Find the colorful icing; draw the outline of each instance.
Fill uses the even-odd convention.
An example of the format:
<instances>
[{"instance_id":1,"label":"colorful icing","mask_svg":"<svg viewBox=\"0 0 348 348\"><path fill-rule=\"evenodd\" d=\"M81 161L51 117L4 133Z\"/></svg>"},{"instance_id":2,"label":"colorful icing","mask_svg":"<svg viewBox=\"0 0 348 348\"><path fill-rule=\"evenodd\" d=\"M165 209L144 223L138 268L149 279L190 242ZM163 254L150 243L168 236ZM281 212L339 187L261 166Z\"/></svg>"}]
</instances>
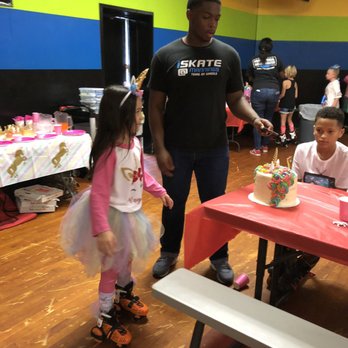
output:
<instances>
[{"instance_id":1,"label":"colorful icing","mask_svg":"<svg viewBox=\"0 0 348 348\"><path fill-rule=\"evenodd\" d=\"M272 175L271 181L268 183L268 187L271 191L271 203L270 201L271 206L278 206L280 202L284 199L290 188L294 183L296 175L292 170L286 167L280 166L275 166L271 164L267 164L263 165L259 165L255 170L255 173L260 172Z\"/></svg>"}]
</instances>

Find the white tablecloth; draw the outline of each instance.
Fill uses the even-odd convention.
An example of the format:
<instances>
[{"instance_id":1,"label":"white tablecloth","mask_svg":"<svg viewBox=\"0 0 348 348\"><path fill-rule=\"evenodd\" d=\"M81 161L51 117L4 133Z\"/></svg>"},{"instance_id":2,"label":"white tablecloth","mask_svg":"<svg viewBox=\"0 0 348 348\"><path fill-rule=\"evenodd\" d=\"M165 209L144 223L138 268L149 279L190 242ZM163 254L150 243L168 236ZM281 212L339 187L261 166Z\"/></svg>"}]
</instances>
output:
<instances>
[{"instance_id":1,"label":"white tablecloth","mask_svg":"<svg viewBox=\"0 0 348 348\"><path fill-rule=\"evenodd\" d=\"M36 140L25 142L14 143L9 145L0 146L0 187L2 187L20 182L84 167L89 167L89 158L92 140L89 134L85 134L81 136L65 136L61 135L50 139Z\"/></svg>"}]
</instances>

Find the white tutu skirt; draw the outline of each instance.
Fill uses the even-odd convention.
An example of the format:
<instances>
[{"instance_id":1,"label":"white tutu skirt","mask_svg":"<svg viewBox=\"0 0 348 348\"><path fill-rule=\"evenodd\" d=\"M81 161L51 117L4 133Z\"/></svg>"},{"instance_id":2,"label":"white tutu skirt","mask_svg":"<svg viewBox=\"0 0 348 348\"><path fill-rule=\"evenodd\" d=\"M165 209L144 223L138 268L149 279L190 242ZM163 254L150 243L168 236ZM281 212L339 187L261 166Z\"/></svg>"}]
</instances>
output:
<instances>
[{"instance_id":1,"label":"white tutu skirt","mask_svg":"<svg viewBox=\"0 0 348 348\"><path fill-rule=\"evenodd\" d=\"M97 238L92 235L90 212L90 190L88 189L72 202L67 212L63 218L60 229L61 235L61 245L66 254L73 256L80 260L85 267L86 274L91 277L102 271L113 269L118 272L129 268L129 263L132 262L132 269L139 271L144 268L146 259L155 248L157 243L156 237L153 233L151 225L144 213L140 210L132 213L127 213L121 212L114 208L109 207L109 223L112 231L116 238L116 249L113 257L106 257L101 254L97 247Z\"/></svg>"}]
</instances>

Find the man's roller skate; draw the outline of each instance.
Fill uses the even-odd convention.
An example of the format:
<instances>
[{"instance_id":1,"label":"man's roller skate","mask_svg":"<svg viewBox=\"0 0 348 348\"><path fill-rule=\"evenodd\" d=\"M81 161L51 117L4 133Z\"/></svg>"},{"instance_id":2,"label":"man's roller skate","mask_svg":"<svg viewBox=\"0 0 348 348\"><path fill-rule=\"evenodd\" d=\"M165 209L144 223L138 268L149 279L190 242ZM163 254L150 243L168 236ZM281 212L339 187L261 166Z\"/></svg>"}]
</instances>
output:
<instances>
[{"instance_id":1,"label":"man's roller skate","mask_svg":"<svg viewBox=\"0 0 348 348\"><path fill-rule=\"evenodd\" d=\"M141 319L146 317L148 313L148 306L141 301L139 297L134 295L132 291L133 289L133 280L124 287L122 287L116 284L115 287L116 291L115 292L115 303L114 301L116 311L121 311L122 309L131 313L136 320Z\"/></svg>"},{"instance_id":2,"label":"man's roller skate","mask_svg":"<svg viewBox=\"0 0 348 348\"><path fill-rule=\"evenodd\" d=\"M100 342L107 340L114 342L118 347L123 347L127 345L131 342L132 337L130 333L120 322L117 316L117 313L114 307L107 313L101 313L98 319L96 326L91 329L91 336L95 339Z\"/></svg>"}]
</instances>

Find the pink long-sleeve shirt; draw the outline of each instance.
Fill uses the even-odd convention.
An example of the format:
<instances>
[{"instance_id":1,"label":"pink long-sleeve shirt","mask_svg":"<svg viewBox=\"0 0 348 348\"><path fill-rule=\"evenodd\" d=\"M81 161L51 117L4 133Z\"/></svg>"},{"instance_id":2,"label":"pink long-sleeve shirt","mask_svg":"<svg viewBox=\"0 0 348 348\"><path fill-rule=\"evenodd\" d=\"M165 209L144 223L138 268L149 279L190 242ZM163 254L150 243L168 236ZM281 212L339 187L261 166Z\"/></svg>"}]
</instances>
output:
<instances>
[{"instance_id":1,"label":"pink long-sleeve shirt","mask_svg":"<svg viewBox=\"0 0 348 348\"><path fill-rule=\"evenodd\" d=\"M142 197L143 189L158 198L166 194L166 190L144 169L143 156L142 148L138 139L134 137L130 149L125 145L116 146L109 155L109 148L101 156L96 163L94 169L90 199L90 212L92 224L92 232L94 236L111 229L108 220L109 205L125 213L138 211L142 206Z\"/></svg>"}]
</instances>

